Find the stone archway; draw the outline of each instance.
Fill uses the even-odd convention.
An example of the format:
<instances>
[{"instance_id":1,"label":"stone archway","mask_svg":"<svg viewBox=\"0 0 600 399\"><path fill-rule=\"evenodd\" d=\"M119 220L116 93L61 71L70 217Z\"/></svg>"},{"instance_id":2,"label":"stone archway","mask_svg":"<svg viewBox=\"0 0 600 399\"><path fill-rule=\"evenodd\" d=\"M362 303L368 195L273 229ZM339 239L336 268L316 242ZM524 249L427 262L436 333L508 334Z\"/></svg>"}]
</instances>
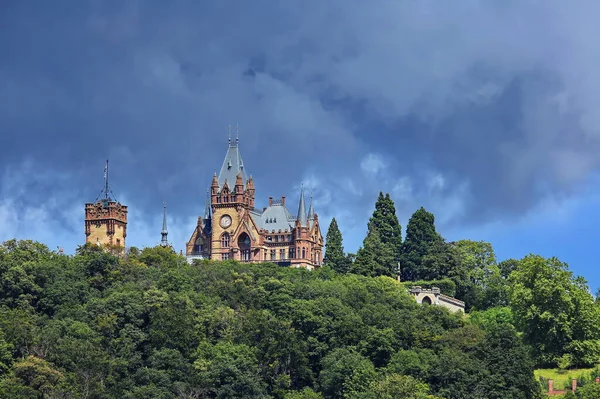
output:
<instances>
[{"instance_id":1,"label":"stone archway","mask_svg":"<svg viewBox=\"0 0 600 399\"><path fill-rule=\"evenodd\" d=\"M251 242L250 238L246 232L242 232L238 237L237 243L240 251L240 260L243 262L248 262L252 260L251 249Z\"/></svg>"},{"instance_id":2,"label":"stone archway","mask_svg":"<svg viewBox=\"0 0 600 399\"><path fill-rule=\"evenodd\" d=\"M424 296L421 302L423 304L427 305L431 305L433 303L430 297L428 296Z\"/></svg>"}]
</instances>

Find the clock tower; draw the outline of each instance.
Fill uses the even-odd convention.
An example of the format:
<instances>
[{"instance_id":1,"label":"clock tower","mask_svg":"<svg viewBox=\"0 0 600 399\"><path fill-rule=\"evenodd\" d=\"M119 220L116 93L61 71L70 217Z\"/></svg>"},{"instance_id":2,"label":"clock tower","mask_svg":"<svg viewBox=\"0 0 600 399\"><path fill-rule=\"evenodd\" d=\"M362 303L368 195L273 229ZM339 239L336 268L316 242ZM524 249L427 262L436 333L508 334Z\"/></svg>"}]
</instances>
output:
<instances>
[{"instance_id":1,"label":"clock tower","mask_svg":"<svg viewBox=\"0 0 600 399\"><path fill-rule=\"evenodd\" d=\"M286 208L286 196L280 200L269 197L268 206L261 209L255 207L255 186L252 176L247 177L245 168L238 147L238 138L234 141L229 140L227 152L219 173L215 172L208 192L207 205L204 216L198 218L198 222L186 246L186 255L190 263L197 259L226 260L230 259L241 262L251 262L255 263L268 262L276 263L282 266L301 267L312 269L321 266L324 241L320 231L318 216L311 202L307 213L304 198L304 189L300 193L300 199L297 218Z\"/></svg>"},{"instance_id":2,"label":"clock tower","mask_svg":"<svg viewBox=\"0 0 600 399\"><path fill-rule=\"evenodd\" d=\"M247 178L243 162L238 149L238 139L233 142L229 141L229 148L219 174L214 174L210 189L211 195L212 218L213 224L211 238L211 259L218 260L251 258L252 247L250 237L252 233L250 213L254 206L254 186L252 177Z\"/></svg>"}]
</instances>

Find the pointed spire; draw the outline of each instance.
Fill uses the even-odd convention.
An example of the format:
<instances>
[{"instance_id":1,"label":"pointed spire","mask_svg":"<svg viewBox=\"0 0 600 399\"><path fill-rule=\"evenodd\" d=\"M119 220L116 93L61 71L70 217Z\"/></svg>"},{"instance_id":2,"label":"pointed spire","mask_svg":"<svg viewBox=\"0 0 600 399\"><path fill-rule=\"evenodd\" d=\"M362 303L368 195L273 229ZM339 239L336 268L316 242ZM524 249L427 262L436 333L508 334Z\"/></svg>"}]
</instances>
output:
<instances>
[{"instance_id":1,"label":"pointed spire","mask_svg":"<svg viewBox=\"0 0 600 399\"><path fill-rule=\"evenodd\" d=\"M305 206L304 193L304 188L302 183L300 198L298 210L297 220L298 220L301 226L306 226L307 224L306 210Z\"/></svg>"},{"instance_id":2,"label":"pointed spire","mask_svg":"<svg viewBox=\"0 0 600 399\"><path fill-rule=\"evenodd\" d=\"M315 216L313 204L313 198L311 194L309 207L308 214L308 220L314 220Z\"/></svg>"},{"instance_id":3,"label":"pointed spire","mask_svg":"<svg viewBox=\"0 0 600 399\"><path fill-rule=\"evenodd\" d=\"M163 225L161 233L162 238L161 239L161 243L160 245L164 247L169 246L168 240L167 238L168 234L167 225L167 206L166 202L163 202Z\"/></svg>"},{"instance_id":4,"label":"pointed spire","mask_svg":"<svg viewBox=\"0 0 600 399\"><path fill-rule=\"evenodd\" d=\"M210 192L211 191L207 190L207 195L206 199L205 210L204 219L207 220L211 219L211 203Z\"/></svg>"},{"instance_id":5,"label":"pointed spire","mask_svg":"<svg viewBox=\"0 0 600 399\"><path fill-rule=\"evenodd\" d=\"M219 183L217 175L215 170L213 177L211 187L215 187L217 188L219 187Z\"/></svg>"},{"instance_id":6,"label":"pointed spire","mask_svg":"<svg viewBox=\"0 0 600 399\"><path fill-rule=\"evenodd\" d=\"M236 140L229 139L228 149L218 176L218 182L219 188L223 188L226 179L230 185L235 185L237 174L241 172L242 178L242 185L247 179L244 163L240 154L238 143L239 141L236 136Z\"/></svg>"}]
</instances>

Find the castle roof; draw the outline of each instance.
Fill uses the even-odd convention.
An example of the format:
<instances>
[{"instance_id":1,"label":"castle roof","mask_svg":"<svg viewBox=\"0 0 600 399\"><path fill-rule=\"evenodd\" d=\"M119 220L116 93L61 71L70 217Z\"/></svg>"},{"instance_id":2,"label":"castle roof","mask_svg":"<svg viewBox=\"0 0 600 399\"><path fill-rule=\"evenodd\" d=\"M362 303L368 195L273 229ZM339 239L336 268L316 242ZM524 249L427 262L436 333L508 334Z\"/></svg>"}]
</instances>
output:
<instances>
[{"instance_id":1,"label":"castle roof","mask_svg":"<svg viewBox=\"0 0 600 399\"><path fill-rule=\"evenodd\" d=\"M238 173L240 172L244 186L248 179L245 170L244 164L239 151L238 141L237 137L235 141L229 141L228 149L218 176L219 189L223 188L226 181L230 189L234 187Z\"/></svg>"},{"instance_id":2,"label":"castle roof","mask_svg":"<svg viewBox=\"0 0 600 399\"><path fill-rule=\"evenodd\" d=\"M249 213L258 227L270 231L286 230L291 231L294 226L295 218L289 211L281 201L274 201L272 205L266 208L261 212L255 209Z\"/></svg>"}]
</instances>

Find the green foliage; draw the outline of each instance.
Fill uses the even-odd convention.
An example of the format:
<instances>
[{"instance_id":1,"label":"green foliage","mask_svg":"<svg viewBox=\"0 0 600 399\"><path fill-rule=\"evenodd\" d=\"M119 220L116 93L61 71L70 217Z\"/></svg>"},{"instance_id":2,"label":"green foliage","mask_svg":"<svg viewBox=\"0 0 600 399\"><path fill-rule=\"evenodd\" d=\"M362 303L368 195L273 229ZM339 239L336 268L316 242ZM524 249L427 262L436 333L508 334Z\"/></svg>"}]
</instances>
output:
<instances>
[{"instance_id":1,"label":"green foliage","mask_svg":"<svg viewBox=\"0 0 600 399\"><path fill-rule=\"evenodd\" d=\"M380 191L378 199L375 205L375 210L369 221L367 235L363 241L363 245L358 252L354 263L351 268L351 272L368 276L377 276L381 275L396 276L398 272L397 264L400 255L401 241L401 228L395 210L395 205L389 194L384 195Z\"/></svg>"},{"instance_id":2,"label":"green foliage","mask_svg":"<svg viewBox=\"0 0 600 399\"><path fill-rule=\"evenodd\" d=\"M339 229L336 219L333 218L328 229L326 237L324 264L330 267L334 270L340 273L346 273L349 271L350 263L348 262L344 253L342 233Z\"/></svg>"},{"instance_id":3,"label":"green foliage","mask_svg":"<svg viewBox=\"0 0 600 399\"><path fill-rule=\"evenodd\" d=\"M387 276L368 277L355 274L340 274L328 266L314 271L282 267L272 264L245 264L205 261L189 265L182 257L164 248L146 248L118 256L89 246L81 247L75 256L64 256L32 242L12 242L0 248L0 396L14 398L214 398L254 397L259 398L423 398L429 395L451 399L499 397L513 382L524 393L514 398L536 398L526 383L534 376L527 351L513 331L495 332L492 322L473 323L440 307L418 305L401 284ZM490 384L490 375L502 384ZM496 319L490 315L480 320ZM501 353L509 357L500 361Z\"/></svg>"},{"instance_id":4,"label":"green foliage","mask_svg":"<svg viewBox=\"0 0 600 399\"><path fill-rule=\"evenodd\" d=\"M427 279L431 273L424 271L422 267L423 259L428 253L430 245L437 242L441 239L440 235L436 232L434 215L422 207L413 214L409 220L406 231L406 238L401 248L401 269L403 281L423 279ZM439 274L438 276L431 278L439 278Z\"/></svg>"},{"instance_id":5,"label":"green foliage","mask_svg":"<svg viewBox=\"0 0 600 399\"><path fill-rule=\"evenodd\" d=\"M574 395L576 399L595 399L600 398L600 384L587 384L587 385L580 387L576 391Z\"/></svg>"},{"instance_id":6,"label":"green foliage","mask_svg":"<svg viewBox=\"0 0 600 399\"><path fill-rule=\"evenodd\" d=\"M518 267L510 275L511 288L510 293L510 305L514 314L517 327L523 331L526 343L531 345L536 360L539 365L555 365L564 354L571 354L574 366L592 365L600 361L599 341L600 335L600 311L588 289L584 280L573 277L566 264L555 258L546 259L536 255L529 255L519 262Z\"/></svg>"},{"instance_id":7,"label":"green foliage","mask_svg":"<svg viewBox=\"0 0 600 399\"><path fill-rule=\"evenodd\" d=\"M514 316L510 307L495 307L482 311L473 311L469 314L468 319L469 322L476 325L486 331L489 331L499 325L505 324L510 325L514 325Z\"/></svg>"}]
</instances>

